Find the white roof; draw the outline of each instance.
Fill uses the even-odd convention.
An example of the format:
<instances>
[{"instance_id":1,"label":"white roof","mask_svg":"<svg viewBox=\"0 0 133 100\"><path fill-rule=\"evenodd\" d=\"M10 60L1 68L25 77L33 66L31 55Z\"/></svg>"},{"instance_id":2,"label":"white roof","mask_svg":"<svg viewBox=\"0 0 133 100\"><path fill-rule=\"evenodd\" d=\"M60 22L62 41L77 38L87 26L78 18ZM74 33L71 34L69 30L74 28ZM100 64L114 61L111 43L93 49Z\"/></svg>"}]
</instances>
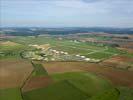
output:
<instances>
[{"instance_id":1,"label":"white roof","mask_svg":"<svg viewBox=\"0 0 133 100\"><path fill-rule=\"evenodd\" d=\"M59 53L59 51L56 51L56 53Z\"/></svg>"},{"instance_id":2,"label":"white roof","mask_svg":"<svg viewBox=\"0 0 133 100\"><path fill-rule=\"evenodd\" d=\"M61 53L64 53L62 50Z\"/></svg>"},{"instance_id":3,"label":"white roof","mask_svg":"<svg viewBox=\"0 0 133 100\"><path fill-rule=\"evenodd\" d=\"M69 53L65 52L63 53L67 55Z\"/></svg>"},{"instance_id":4,"label":"white roof","mask_svg":"<svg viewBox=\"0 0 133 100\"><path fill-rule=\"evenodd\" d=\"M75 55L79 57L81 55Z\"/></svg>"},{"instance_id":5,"label":"white roof","mask_svg":"<svg viewBox=\"0 0 133 100\"><path fill-rule=\"evenodd\" d=\"M88 61L91 59L89 58L84 59L87 61Z\"/></svg>"},{"instance_id":6,"label":"white roof","mask_svg":"<svg viewBox=\"0 0 133 100\"><path fill-rule=\"evenodd\" d=\"M83 58L85 58L85 56L80 56Z\"/></svg>"}]
</instances>

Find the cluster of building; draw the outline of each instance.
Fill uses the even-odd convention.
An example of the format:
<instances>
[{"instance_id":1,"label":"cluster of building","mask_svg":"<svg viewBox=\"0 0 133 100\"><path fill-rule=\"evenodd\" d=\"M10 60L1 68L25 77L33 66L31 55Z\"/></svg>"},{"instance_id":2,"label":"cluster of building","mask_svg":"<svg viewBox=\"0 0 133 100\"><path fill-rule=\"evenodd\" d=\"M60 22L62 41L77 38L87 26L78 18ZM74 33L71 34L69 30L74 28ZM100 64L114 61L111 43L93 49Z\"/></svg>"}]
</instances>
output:
<instances>
[{"instance_id":1,"label":"cluster of building","mask_svg":"<svg viewBox=\"0 0 133 100\"><path fill-rule=\"evenodd\" d=\"M51 55L52 55L52 59L50 56L49 57L45 56L45 57L40 55L39 56L37 52L36 54L34 50L34 52L30 52L26 55L28 59L29 58L30 58L34 60L40 60L49 61L49 60L53 61L57 60L61 60L65 61L66 60L75 61L79 61L94 62L98 62L101 60L88 58L82 55L76 54L78 55L69 55L68 52L62 51L60 51L50 48L50 46L46 44L44 45L29 45L38 49L42 49L40 50L43 51L44 54Z\"/></svg>"},{"instance_id":2,"label":"cluster of building","mask_svg":"<svg viewBox=\"0 0 133 100\"><path fill-rule=\"evenodd\" d=\"M76 57L79 57L83 60L89 62L87 61L94 62L99 62L101 60L95 59L87 58L87 57L79 55L76 55Z\"/></svg>"},{"instance_id":3,"label":"cluster of building","mask_svg":"<svg viewBox=\"0 0 133 100\"><path fill-rule=\"evenodd\" d=\"M51 49L49 50L56 54L61 54L68 55L68 52L61 51L53 50L55 49Z\"/></svg>"}]
</instances>

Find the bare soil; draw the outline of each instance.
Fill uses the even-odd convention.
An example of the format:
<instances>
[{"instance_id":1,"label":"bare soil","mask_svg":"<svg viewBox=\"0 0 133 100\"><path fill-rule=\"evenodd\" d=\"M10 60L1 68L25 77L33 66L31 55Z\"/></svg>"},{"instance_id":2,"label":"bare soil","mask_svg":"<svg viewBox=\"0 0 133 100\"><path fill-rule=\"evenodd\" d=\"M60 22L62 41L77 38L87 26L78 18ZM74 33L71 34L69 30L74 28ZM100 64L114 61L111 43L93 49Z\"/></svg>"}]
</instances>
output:
<instances>
[{"instance_id":1,"label":"bare soil","mask_svg":"<svg viewBox=\"0 0 133 100\"><path fill-rule=\"evenodd\" d=\"M41 76L37 77L31 77L26 83L22 89L23 92L29 91L35 89L45 87L52 83L53 83L53 81L50 76Z\"/></svg>"},{"instance_id":2,"label":"bare soil","mask_svg":"<svg viewBox=\"0 0 133 100\"><path fill-rule=\"evenodd\" d=\"M129 48L124 48L120 47L117 49L121 50L128 51L126 52L133 53L133 49Z\"/></svg>"},{"instance_id":3,"label":"bare soil","mask_svg":"<svg viewBox=\"0 0 133 100\"><path fill-rule=\"evenodd\" d=\"M101 64L104 65L113 67L120 68L133 71L132 69L133 67L133 58L128 57L124 56L115 56L102 62Z\"/></svg>"},{"instance_id":4,"label":"bare soil","mask_svg":"<svg viewBox=\"0 0 133 100\"><path fill-rule=\"evenodd\" d=\"M16 46L20 44L14 42L8 41L4 42L0 42L0 45L3 46Z\"/></svg>"},{"instance_id":5,"label":"bare soil","mask_svg":"<svg viewBox=\"0 0 133 100\"><path fill-rule=\"evenodd\" d=\"M68 72L79 71L83 71L80 69L82 65L80 64L79 66L79 63L75 62L77 63L73 62L60 62L56 61L58 62L54 61L56 62L48 62L42 63L44 67L47 71L49 74L56 73L61 73Z\"/></svg>"},{"instance_id":6,"label":"bare soil","mask_svg":"<svg viewBox=\"0 0 133 100\"><path fill-rule=\"evenodd\" d=\"M4 88L19 87L23 84L24 81L29 75L33 69L33 68L30 62L22 60L13 60L9 59L11 60L0 60L0 89Z\"/></svg>"},{"instance_id":7,"label":"bare soil","mask_svg":"<svg viewBox=\"0 0 133 100\"><path fill-rule=\"evenodd\" d=\"M106 66L101 66L103 65L98 64L83 62L45 62L47 63L43 63L45 68L49 74L60 73L75 71L85 71L94 73L103 77L109 80L115 85L121 86L125 86L132 87L133 89L133 73L132 71L128 71L115 68Z\"/></svg>"},{"instance_id":8,"label":"bare soil","mask_svg":"<svg viewBox=\"0 0 133 100\"><path fill-rule=\"evenodd\" d=\"M131 42L130 42L126 44L121 46L122 48L126 48L133 49L133 43Z\"/></svg>"}]
</instances>

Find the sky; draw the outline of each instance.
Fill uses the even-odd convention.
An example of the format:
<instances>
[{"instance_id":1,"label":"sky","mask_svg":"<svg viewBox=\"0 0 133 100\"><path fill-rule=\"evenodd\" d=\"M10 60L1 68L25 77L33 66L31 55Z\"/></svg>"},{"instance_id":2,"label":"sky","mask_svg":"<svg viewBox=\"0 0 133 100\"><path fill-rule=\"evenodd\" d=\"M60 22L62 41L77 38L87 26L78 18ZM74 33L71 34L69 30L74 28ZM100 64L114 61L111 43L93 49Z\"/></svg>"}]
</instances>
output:
<instances>
[{"instance_id":1,"label":"sky","mask_svg":"<svg viewBox=\"0 0 133 100\"><path fill-rule=\"evenodd\" d=\"M39 27L96 27L133 27L133 0L0 0L0 26L17 27L25 26L34 27L32 26Z\"/></svg>"}]
</instances>

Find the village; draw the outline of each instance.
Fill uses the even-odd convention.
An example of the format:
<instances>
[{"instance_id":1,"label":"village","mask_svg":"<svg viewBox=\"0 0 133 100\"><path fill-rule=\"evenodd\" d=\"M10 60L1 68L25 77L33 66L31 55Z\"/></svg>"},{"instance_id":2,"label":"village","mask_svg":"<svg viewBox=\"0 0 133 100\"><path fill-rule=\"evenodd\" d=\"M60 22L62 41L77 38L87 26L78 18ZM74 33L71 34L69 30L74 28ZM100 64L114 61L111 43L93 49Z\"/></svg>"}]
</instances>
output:
<instances>
[{"instance_id":1,"label":"village","mask_svg":"<svg viewBox=\"0 0 133 100\"><path fill-rule=\"evenodd\" d=\"M51 48L49 44L40 45L36 45L37 44L33 45L28 45L34 48L36 49L32 51L27 51L23 52L22 57L26 59L41 61L78 61L93 62L98 62L101 60L97 59L92 59L79 54L69 54L69 53L65 51L61 51L57 50Z\"/></svg>"}]
</instances>

